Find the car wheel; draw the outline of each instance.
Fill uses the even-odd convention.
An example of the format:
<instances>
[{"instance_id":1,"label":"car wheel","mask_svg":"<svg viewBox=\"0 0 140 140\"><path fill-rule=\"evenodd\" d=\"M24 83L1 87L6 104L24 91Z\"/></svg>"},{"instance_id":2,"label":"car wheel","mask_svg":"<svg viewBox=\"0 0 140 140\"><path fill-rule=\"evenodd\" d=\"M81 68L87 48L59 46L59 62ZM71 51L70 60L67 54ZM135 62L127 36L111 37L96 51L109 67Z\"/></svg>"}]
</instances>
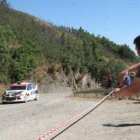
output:
<instances>
[{"instance_id":1,"label":"car wheel","mask_svg":"<svg viewBox=\"0 0 140 140\"><path fill-rule=\"evenodd\" d=\"M39 99L39 95L36 95L36 98L33 100L38 101Z\"/></svg>"},{"instance_id":2,"label":"car wheel","mask_svg":"<svg viewBox=\"0 0 140 140\"><path fill-rule=\"evenodd\" d=\"M27 103L28 101L28 96L26 94L24 102Z\"/></svg>"},{"instance_id":3,"label":"car wheel","mask_svg":"<svg viewBox=\"0 0 140 140\"><path fill-rule=\"evenodd\" d=\"M2 104L6 104L6 102L2 102Z\"/></svg>"}]
</instances>

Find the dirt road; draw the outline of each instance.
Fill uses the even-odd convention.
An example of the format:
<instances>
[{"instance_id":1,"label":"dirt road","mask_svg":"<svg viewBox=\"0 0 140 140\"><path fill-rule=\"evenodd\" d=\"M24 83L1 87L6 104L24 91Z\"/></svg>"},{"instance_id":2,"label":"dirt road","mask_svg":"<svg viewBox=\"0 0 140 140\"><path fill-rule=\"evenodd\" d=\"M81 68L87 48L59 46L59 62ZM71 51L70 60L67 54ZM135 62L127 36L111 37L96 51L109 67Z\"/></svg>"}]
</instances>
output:
<instances>
[{"instance_id":1,"label":"dirt road","mask_svg":"<svg viewBox=\"0 0 140 140\"><path fill-rule=\"evenodd\" d=\"M70 97L70 93L52 93L48 94L40 94L40 101L32 101L27 103L5 104L4 105L0 104L0 140L35 140L41 135L45 133L49 130L70 119L76 115L80 113L91 105L91 103L97 103L100 99L87 99ZM57 137L54 139L59 140L121 140L119 139L126 140L140 140L140 133L139 135L140 129L140 102L125 100L118 101L116 100L109 100L104 103L98 108L80 121Z\"/></svg>"}]
</instances>

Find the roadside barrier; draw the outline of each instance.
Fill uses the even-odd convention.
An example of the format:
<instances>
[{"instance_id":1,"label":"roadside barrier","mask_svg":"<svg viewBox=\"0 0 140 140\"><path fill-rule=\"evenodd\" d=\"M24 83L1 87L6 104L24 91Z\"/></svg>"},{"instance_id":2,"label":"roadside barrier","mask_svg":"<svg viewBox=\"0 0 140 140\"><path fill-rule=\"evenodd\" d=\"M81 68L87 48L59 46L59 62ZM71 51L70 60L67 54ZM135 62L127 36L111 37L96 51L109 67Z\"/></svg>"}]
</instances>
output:
<instances>
[{"instance_id":1,"label":"roadside barrier","mask_svg":"<svg viewBox=\"0 0 140 140\"><path fill-rule=\"evenodd\" d=\"M111 88L107 89L103 89L101 88L99 89L93 89L83 90L75 91L73 92L74 96L77 96L82 94L86 95L93 94L98 95L98 94L102 95L106 94L106 95L114 89Z\"/></svg>"},{"instance_id":2,"label":"roadside barrier","mask_svg":"<svg viewBox=\"0 0 140 140\"><path fill-rule=\"evenodd\" d=\"M94 110L106 100L114 91L111 91L110 93L103 98L95 105L91 105L90 107L83 111L79 114L75 116L71 119L65 122L60 124L60 125L55 128L54 128L42 135L37 138L37 140L52 140L62 133L70 127L79 121L90 113Z\"/></svg>"}]
</instances>

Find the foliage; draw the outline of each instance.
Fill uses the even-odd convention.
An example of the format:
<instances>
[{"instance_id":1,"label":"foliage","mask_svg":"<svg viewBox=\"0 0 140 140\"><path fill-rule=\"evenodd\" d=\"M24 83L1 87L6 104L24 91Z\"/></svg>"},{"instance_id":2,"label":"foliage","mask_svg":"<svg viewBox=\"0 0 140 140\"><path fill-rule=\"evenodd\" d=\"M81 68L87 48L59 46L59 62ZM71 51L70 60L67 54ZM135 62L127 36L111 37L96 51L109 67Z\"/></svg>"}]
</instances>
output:
<instances>
[{"instance_id":1,"label":"foliage","mask_svg":"<svg viewBox=\"0 0 140 140\"><path fill-rule=\"evenodd\" d=\"M54 63L58 64L60 63L63 67L65 74L70 74L71 69L74 73L79 72L82 74L90 73L92 77L98 82L103 84L104 80L104 74L112 72L115 80L120 71L129 63L138 61L137 56L131 51L127 45L118 45L114 43L105 37L96 36L87 32L81 27L77 29L66 27L57 27L49 23L40 20L32 16L12 9L1 3L0 4L0 60L0 83L4 83L20 81L30 78L33 70L37 67L41 65L48 65ZM54 72L53 67L49 72Z\"/></svg>"},{"instance_id":2,"label":"foliage","mask_svg":"<svg viewBox=\"0 0 140 140\"><path fill-rule=\"evenodd\" d=\"M31 44L33 43L27 42L23 45L25 46L16 47L16 38L14 34L9 26L0 26L0 60L1 58L0 65L0 77L1 83L5 83L17 81L23 80L29 76L30 75L30 71L32 71L36 66L35 56L37 51L35 45Z\"/></svg>"}]
</instances>

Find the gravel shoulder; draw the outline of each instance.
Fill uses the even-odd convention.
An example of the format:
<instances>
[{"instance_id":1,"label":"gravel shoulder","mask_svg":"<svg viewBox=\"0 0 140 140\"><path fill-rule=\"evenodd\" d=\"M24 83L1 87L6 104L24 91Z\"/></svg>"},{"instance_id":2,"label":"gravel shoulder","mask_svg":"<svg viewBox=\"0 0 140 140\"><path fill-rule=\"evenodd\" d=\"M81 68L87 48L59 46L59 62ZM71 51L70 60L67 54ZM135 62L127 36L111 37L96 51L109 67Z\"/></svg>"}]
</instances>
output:
<instances>
[{"instance_id":1,"label":"gravel shoulder","mask_svg":"<svg viewBox=\"0 0 140 140\"><path fill-rule=\"evenodd\" d=\"M58 93L40 94L40 101L32 101L27 103L5 104L4 105L0 104L0 140L35 140L41 135L58 126L62 123L72 118L87 108L92 104L96 104L100 99L88 99L76 97L72 97L70 92L64 93ZM117 140L121 139L126 140L139 140L140 138L139 131L140 133L140 117L139 113L140 109L140 102L133 101L129 100L107 100L99 107L67 130L54 139L59 140L79 140L77 139L84 140Z\"/></svg>"}]
</instances>

